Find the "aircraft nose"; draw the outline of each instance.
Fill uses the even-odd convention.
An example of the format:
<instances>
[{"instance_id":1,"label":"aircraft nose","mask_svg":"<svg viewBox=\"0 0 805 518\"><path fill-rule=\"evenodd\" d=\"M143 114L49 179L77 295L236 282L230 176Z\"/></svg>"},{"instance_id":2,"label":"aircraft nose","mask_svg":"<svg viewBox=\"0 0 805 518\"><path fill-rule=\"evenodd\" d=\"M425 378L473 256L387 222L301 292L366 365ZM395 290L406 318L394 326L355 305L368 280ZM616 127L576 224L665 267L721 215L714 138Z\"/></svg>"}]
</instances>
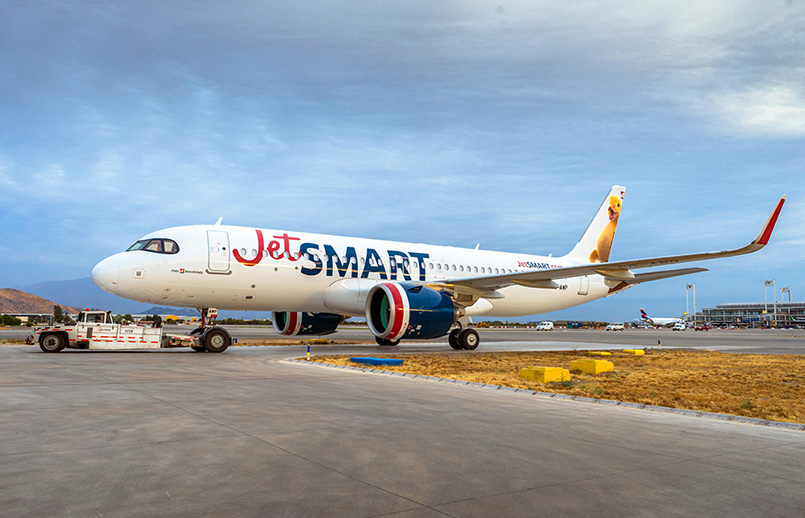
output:
<instances>
[{"instance_id":1,"label":"aircraft nose","mask_svg":"<svg viewBox=\"0 0 805 518\"><path fill-rule=\"evenodd\" d=\"M110 256L99 263L92 269L92 278L95 284L105 291L113 294L117 291L119 283L120 262L118 256Z\"/></svg>"}]
</instances>

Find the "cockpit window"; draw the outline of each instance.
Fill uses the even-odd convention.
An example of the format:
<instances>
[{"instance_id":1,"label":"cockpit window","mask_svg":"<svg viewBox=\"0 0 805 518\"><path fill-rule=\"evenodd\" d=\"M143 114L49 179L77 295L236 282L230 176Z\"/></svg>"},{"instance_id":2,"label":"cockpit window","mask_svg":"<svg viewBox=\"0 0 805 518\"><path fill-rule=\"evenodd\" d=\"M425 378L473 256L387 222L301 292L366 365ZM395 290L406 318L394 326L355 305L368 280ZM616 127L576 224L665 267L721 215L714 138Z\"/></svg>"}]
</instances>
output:
<instances>
[{"instance_id":1,"label":"cockpit window","mask_svg":"<svg viewBox=\"0 0 805 518\"><path fill-rule=\"evenodd\" d=\"M162 240L163 246L163 252L166 253L170 254L178 252L178 246L174 241L168 240Z\"/></svg>"},{"instance_id":2,"label":"cockpit window","mask_svg":"<svg viewBox=\"0 0 805 518\"><path fill-rule=\"evenodd\" d=\"M178 253L179 249L178 245L175 241L167 239L149 239L138 241L126 250L128 251L143 250L156 253L170 254L174 254Z\"/></svg>"}]
</instances>

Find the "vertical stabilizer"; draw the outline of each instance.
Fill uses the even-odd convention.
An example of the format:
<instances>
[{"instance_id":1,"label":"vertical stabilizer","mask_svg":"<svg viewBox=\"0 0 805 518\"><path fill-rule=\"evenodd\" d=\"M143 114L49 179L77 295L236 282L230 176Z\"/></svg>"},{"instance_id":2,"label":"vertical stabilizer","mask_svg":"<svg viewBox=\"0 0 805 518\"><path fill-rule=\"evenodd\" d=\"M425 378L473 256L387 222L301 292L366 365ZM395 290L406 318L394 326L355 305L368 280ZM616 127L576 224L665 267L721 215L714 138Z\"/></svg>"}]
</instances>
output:
<instances>
[{"instance_id":1,"label":"vertical stabilizer","mask_svg":"<svg viewBox=\"0 0 805 518\"><path fill-rule=\"evenodd\" d=\"M608 262L616 228L621 210L625 191L625 187L615 185L611 190L600 207L583 235L571 252L567 254L565 258L582 263L589 263Z\"/></svg>"}]
</instances>

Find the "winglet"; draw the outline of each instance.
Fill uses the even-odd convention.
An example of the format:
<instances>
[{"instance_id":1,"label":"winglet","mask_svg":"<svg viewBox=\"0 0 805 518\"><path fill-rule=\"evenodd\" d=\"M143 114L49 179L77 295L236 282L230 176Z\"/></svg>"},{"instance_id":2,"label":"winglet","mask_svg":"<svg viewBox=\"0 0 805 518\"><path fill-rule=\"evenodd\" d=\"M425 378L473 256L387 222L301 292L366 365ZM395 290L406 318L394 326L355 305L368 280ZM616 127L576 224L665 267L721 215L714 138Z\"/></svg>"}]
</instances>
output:
<instances>
[{"instance_id":1,"label":"winglet","mask_svg":"<svg viewBox=\"0 0 805 518\"><path fill-rule=\"evenodd\" d=\"M760 233L753 243L758 245L765 246L768 242L775 226L785 200L787 196L783 195L779 200L775 208L769 217Z\"/></svg>"}]
</instances>

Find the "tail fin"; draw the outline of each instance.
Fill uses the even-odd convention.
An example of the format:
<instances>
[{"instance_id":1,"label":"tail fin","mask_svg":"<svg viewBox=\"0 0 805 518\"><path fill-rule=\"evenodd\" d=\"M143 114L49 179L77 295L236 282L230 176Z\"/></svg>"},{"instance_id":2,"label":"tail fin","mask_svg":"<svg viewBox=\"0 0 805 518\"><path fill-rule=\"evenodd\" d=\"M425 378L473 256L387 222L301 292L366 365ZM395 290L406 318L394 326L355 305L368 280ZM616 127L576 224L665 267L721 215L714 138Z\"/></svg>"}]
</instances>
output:
<instances>
[{"instance_id":1,"label":"tail fin","mask_svg":"<svg viewBox=\"0 0 805 518\"><path fill-rule=\"evenodd\" d=\"M621 210L625 187L615 185L611 190L598 210L582 237L572 250L565 257L569 259L584 263L608 262L616 228Z\"/></svg>"},{"instance_id":2,"label":"tail fin","mask_svg":"<svg viewBox=\"0 0 805 518\"><path fill-rule=\"evenodd\" d=\"M650 317L647 314L644 309L645 308L640 308L641 318L641 320L651 321Z\"/></svg>"}]
</instances>

